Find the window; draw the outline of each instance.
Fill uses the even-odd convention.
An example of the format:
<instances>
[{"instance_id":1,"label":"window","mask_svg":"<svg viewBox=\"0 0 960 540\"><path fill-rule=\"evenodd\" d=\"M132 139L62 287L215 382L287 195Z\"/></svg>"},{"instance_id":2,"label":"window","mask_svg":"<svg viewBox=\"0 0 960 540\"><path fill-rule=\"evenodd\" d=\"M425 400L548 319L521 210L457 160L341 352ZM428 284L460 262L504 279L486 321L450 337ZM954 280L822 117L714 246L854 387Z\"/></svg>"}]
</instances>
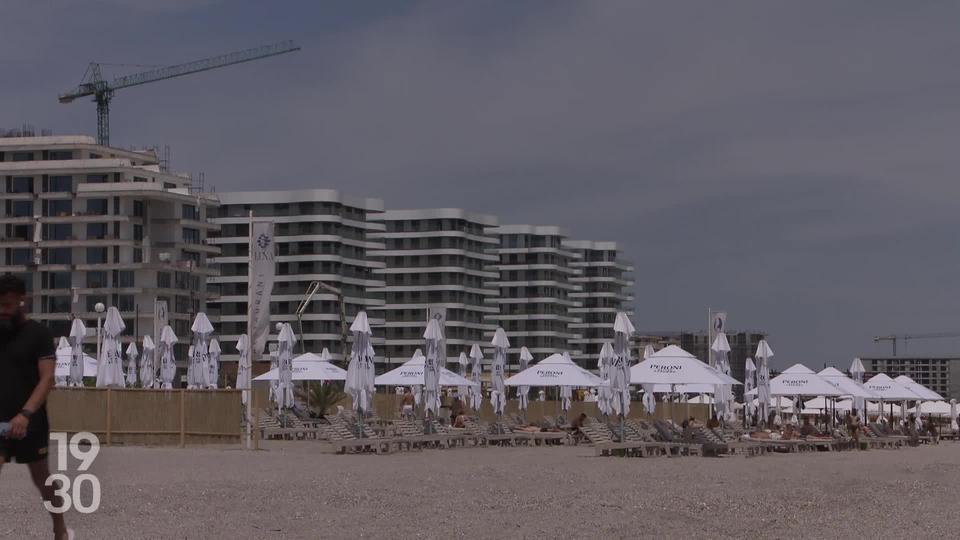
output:
<instances>
[{"instance_id":1,"label":"window","mask_svg":"<svg viewBox=\"0 0 960 540\"><path fill-rule=\"evenodd\" d=\"M49 240L62 241L71 239L72 233L72 224L43 224L42 229L42 236L44 240Z\"/></svg>"},{"instance_id":2,"label":"window","mask_svg":"<svg viewBox=\"0 0 960 540\"><path fill-rule=\"evenodd\" d=\"M51 248L43 251L44 259L44 264L72 264L72 250L69 248Z\"/></svg>"},{"instance_id":3,"label":"window","mask_svg":"<svg viewBox=\"0 0 960 540\"><path fill-rule=\"evenodd\" d=\"M25 265L32 264L33 261L32 256L32 250L28 248L15 248L10 250L9 260L11 265Z\"/></svg>"},{"instance_id":4,"label":"window","mask_svg":"<svg viewBox=\"0 0 960 540\"><path fill-rule=\"evenodd\" d=\"M43 203L45 216L68 216L72 214L72 200L68 199L64 199L60 200L44 200Z\"/></svg>"},{"instance_id":5,"label":"window","mask_svg":"<svg viewBox=\"0 0 960 540\"><path fill-rule=\"evenodd\" d=\"M140 248L134 248L133 251L133 262L136 263L143 263L143 250Z\"/></svg>"},{"instance_id":6,"label":"window","mask_svg":"<svg viewBox=\"0 0 960 540\"><path fill-rule=\"evenodd\" d=\"M183 260L192 262L193 267L200 267L200 253L187 251L182 251Z\"/></svg>"},{"instance_id":7,"label":"window","mask_svg":"<svg viewBox=\"0 0 960 540\"><path fill-rule=\"evenodd\" d=\"M133 201L133 215L136 217L144 217L144 201Z\"/></svg>"},{"instance_id":8,"label":"window","mask_svg":"<svg viewBox=\"0 0 960 540\"><path fill-rule=\"evenodd\" d=\"M108 223L87 223L87 239L103 239L107 238L108 232Z\"/></svg>"},{"instance_id":9,"label":"window","mask_svg":"<svg viewBox=\"0 0 960 540\"><path fill-rule=\"evenodd\" d=\"M33 241L33 225L8 225L8 237L12 239L16 239L28 241Z\"/></svg>"},{"instance_id":10,"label":"window","mask_svg":"<svg viewBox=\"0 0 960 540\"><path fill-rule=\"evenodd\" d=\"M41 279L42 287L48 289L67 289L71 288L71 274L68 272L44 272Z\"/></svg>"},{"instance_id":11,"label":"window","mask_svg":"<svg viewBox=\"0 0 960 540\"><path fill-rule=\"evenodd\" d=\"M70 302L71 298L70 296L47 296L41 305L46 313L69 313L71 310Z\"/></svg>"},{"instance_id":12,"label":"window","mask_svg":"<svg viewBox=\"0 0 960 540\"><path fill-rule=\"evenodd\" d=\"M86 275L86 288L104 288L108 287L107 280L107 271L88 271Z\"/></svg>"},{"instance_id":13,"label":"window","mask_svg":"<svg viewBox=\"0 0 960 540\"><path fill-rule=\"evenodd\" d=\"M106 264L108 260L108 249L105 247L88 247L86 251L86 264Z\"/></svg>"},{"instance_id":14,"label":"window","mask_svg":"<svg viewBox=\"0 0 960 540\"><path fill-rule=\"evenodd\" d=\"M187 290L189 287L189 273L185 272L178 272L175 274L176 282L176 288L182 290Z\"/></svg>"},{"instance_id":15,"label":"window","mask_svg":"<svg viewBox=\"0 0 960 540\"><path fill-rule=\"evenodd\" d=\"M119 295L117 298L117 307L119 311L124 312L130 312L136 310L135 301L135 297L132 295Z\"/></svg>"},{"instance_id":16,"label":"window","mask_svg":"<svg viewBox=\"0 0 960 540\"><path fill-rule=\"evenodd\" d=\"M95 312L95 307L97 303L102 303L106 307L108 303L107 296L103 295L90 295L86 297L86 312ZM92 328L96 328L95 322Z\"/></svg>"},{"instance_id":17,"label":"window","mask_svg":"<svg viewBox=\"0 0 960 540\"><path fill-rule=\"evenodd\" d=\"M114 271L114 286L117 287L127 288L135 286L134 272L129 270L122 270L118 271Z\"/></svg>"},{"instance_id":18,"label":"window","mask_svg":"<svg viewBox=\"0 0 960 540\"><path fill-rule=\"evenodd\" d=\"M68 193L72 192L73 186L72 176L50 176L48 179L48 187L47 192L53 192Z\"/></svg>"},{"instance_id":19,"label":"window","mask_svg":"<svg viewBox=\"0 0 960 540\"><path fill-rule=\"evenodd\" d=\"M87 213L95 215L107 215L108 211L108 204L107 199L88 199L87 202Z\"/></svg>"},{"instance_id":20,"label":"window","mask_svg":"<svg viewBox=\"0 0 960 540\"><path fill-rule=\"evenodd\" d=\"M73 152L70 150L52 150L48 152L48 160L69 160L73 159Z\"/></svg>"},{"instance_id":21,"label":"window","mask_svg":"<svg viewBox=\"0 0 960 540\"><path fill-rule=\"evenodd\" d=\"M157 272L157 286L160 288L171 288L171 274L168 272Z\"/></svg>"},{"instance_id":22,"label":"window","mask_svg":"<svg viewBox=\"0 0 960 540\"><path fill-rule=\"evenodd\" d=\"M192 220L199 220L200 218L198 209L195 205L184 204L182 207L182 218Z\"/></svg>"},{"instance_id":23,"label":"window","mask_svg":"<svg viewBox=\"0 0 960 540\"><path fill-rule=\"evenodd\" d=\"M86 177L86 183L106 183L108 179L108 174L88 174Z\"/></svg>"},{"instance_id":24,"label":"window","mask_svg":"<svg viewBox=\"0 0 960 540\"><path fill-rule=\"evenodd\" d=\"M10 182L8 189L9 193L33 193L33 178L28 176L24 177L13 177Z\"/></svg>"},{"instance_id":25,"label":"window","mask_svg":"<svg viewBox=\"0 0 960 540\"><path fill-rule=\"evenodd\" d=\"M183 241L188 244L200 244L200 234L199 229L185 227L182 231Z\"/></svg>"},{"instance_id":26,"label":"window","mask_svg":"<svg viewBox=\"0 0 960 540\"><path fill-rule=\"evenodd\" d=\"M143 241L143 226L135 224L133 227L133 239L136 241Z\"/></svg>"},{"instance_id":27,"label":"window","mask_svg":"<svg viewBox=\"0 0 960 540\"><path fill-rule=\"evenodd\" d=\"M14 152L12 155L12 161L16 162L27 161L33 161L33 152Z\"/></svg>"},{"instance_id":28,"label":"window","mask_svg":"<svg viewBox=\"0 0 960 540\"><path fill-rule=\"evenodd\" d=\"M33 201L10 201L11 203L10 213L12 217L33 217Z\"/></svg>"},{"instance_id":29,"label":"window","mask_svg":"<svg viewBox=\"0 0 960 540\"><path fill-rule=\"evenodd\" d=\"M175 296L175 308L178 313L186 313L190 311L190 301L189 297L181 296Z\"/></svg>"}]
</instances>

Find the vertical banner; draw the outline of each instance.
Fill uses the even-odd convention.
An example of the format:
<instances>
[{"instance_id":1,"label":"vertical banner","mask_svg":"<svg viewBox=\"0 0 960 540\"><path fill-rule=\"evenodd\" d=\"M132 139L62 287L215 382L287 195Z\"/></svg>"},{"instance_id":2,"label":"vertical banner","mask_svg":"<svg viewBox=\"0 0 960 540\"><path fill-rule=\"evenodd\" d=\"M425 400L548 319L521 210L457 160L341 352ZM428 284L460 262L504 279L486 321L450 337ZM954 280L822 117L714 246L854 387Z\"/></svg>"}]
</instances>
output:
<instances>
[{"instance_id":1,"label":"vertical banner","mask_svg":"<svg viewBox=\"0 0 960 540\"><path fill-rule=\"evenodd\" d=\"M254 220L251 217L250 232L248 288L248 333L251 347L250 354L251 362L263 352L270 332L270 302L275 274L275 267L274 226L272 221L266 220Z\"/></svg>"},{"instance_id":2,"label":"vertical banner","mask_svg":"<svg viewBox=\"0 0 960 540\"><path fill-rule=\"evenodd\" d=\"M439 365L443 367L447 362L447 353L445 335L446 307L442 305L430 304L427 308L427 323L434 318L438 322L442 337L438 347L438 353Z\"/></svg>"}]
</instances>

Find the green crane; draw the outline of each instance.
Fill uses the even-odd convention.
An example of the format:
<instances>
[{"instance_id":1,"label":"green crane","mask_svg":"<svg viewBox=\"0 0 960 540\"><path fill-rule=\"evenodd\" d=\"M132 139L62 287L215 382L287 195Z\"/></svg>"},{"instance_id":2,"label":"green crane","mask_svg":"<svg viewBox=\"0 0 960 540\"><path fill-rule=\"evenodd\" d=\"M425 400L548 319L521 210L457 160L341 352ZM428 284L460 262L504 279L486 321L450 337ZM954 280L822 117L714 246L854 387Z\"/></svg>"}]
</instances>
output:
<instances>
[{"instance_id":1,"label":"green crane","mask_svg":"<svg viewBox=\"0 0 960 540\"><path fill-rule=\"evenodd\" d=\"M109 82L102 78L101 64L97 63L90 64L79 86L72 90L59 96L59 103L69 103L78 97L92 96L97 106L97 143L101 145L109 145L109 107L115 91L120 89L210 70L296 51L301 49L294 41L289 40L273 44L229 53L187 63L157 68L142 72L115 78Z\"/></svg>"}]
</instances>

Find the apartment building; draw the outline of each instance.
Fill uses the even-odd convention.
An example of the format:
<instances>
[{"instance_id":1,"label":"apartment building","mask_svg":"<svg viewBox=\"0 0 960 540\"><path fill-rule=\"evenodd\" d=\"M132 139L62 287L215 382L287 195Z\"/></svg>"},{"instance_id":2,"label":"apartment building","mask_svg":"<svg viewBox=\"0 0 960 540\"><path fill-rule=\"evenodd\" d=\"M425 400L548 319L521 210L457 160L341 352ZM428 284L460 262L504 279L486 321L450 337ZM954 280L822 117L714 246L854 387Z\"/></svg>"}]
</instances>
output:
<instances>
[{"instance_id":1,"label":"apartment building","mask_svg":"<svg viewBox=\"0 0 960 540\"><path fill-rule=\"evenodd\" d=\"M370 217L372 221L383 225L383 231L370 233L369 237L383 242L384 250L371 255L383 263L383 267L374 270L373 274L383 279L384 286L371 292L381 294L385 302L383 312L385 344L383 359L389 364L402 363L410 358L415 350L423 347L423 333L429 316L439 316L443 319L447 361L456 361L460 352L468 352L473 343L482 343L496 328L489 316L497 313L497 306L486 301L496 297L499 291L491 284L500 277L494 267L500 259L494 250L499 243L498 236L489 231L498 224L496 217L450 208L412 210L390 210Z\"/></svg>"},{"instance_id":2,"label":"apartment building","mask_svg":"<svg viewBox=\"0 0 960 540\"><path fill-rule=\"evenodd\" d=\"M579 240L566 240L561 243L563 248L576 254L576 258L570 261L570 267L580 270L582 274L569 277L571 283L580 285L581 290L570 293L570 298L582 303L580 307L571 307L568 312L579 320L569 324L571 330L578 332L580 337L570 340L572 348L579 352L571 358L579 364L594 367L599 356L600 350L605 342L613 343L614 335L613 326L617 312L623 311L632 316L631 304L634 298L631 292L634 283L630 277L634 267L623 260L623 255L615 242L598 242Z\"/></svg>"},{"instance_id":3,"label":"apartment building","mask_svg":"<svg viewBox=\"0 0 960 540\"><path fill-rule=\"evenodd\" d=\"M883 356L879 357L861 357L865 372L864 381L879 373L884 373L893 378L902 375L906 375L918 383L938 393L948 399L960 399L960 357L952 356Z\"/></svg>"},{"instance_id":4,"label":"apartment building","mask_svg":"<svg viewBox=\"0 0 960 540\"><path fill-rule=\"evenodd\" d=\"M209 241L220 248L221 254L214 261L220 268L220 274L210 279L209 286L217 297L210 303L209 314L221 341L232 345L224 347L223 360L234 360L238 357L233 347L240 334L246 333L248 289L249 216L272 218L275 224L276 277L270 309L272 330L277 322L290 322L300 339L296 349L318 353L326 346L336 360L344 357L341 345L340 300L336 294L326 289L318 289L298 322L296 311L312 282L319 281L342 293L347 326L360 310L366 310L374 330L374 345L382 352L383 338L383 278L373 272L386 266L371 254L385 250L382 239L370 237L372 233L383 233L385 226L382 221L374 221L374 217L383 212L383 202L377 199L357 198L344 195L334 190L312 189L308 190L232 192L219 194L221 204L214 220L220 231Z\"/></svg>"},{"instance_id":5,"label":"apartment building","mask_svg":"<svg viewBox=\"0 0 960 540\"><path fill-rule=\"evenodd\" d=\"M567 351L574 357L581 357L582 351L576 347L582 337L575 326L582 321L572 309L583 307L583 302L572 294L583 292L583 285L571 279L583 275L583 270L572 265L579 260L579 253L563 246L567 236L560 228L552 226L506 225L494 228L491 232L499 236L500 244L495 251L500 259L495 267L500 277L490 285L499 289L499 296L486 299L489 304L498 308L490 318L495 324L504 327L512 346L508 353L508 370L514 369L518 363L520 347L526 346L537 360L555 352Z\"/></svg>"},{"instance_id":6,"label":"apartment building","mask_svg":"<svg viewBox=\"0 0 960 540\"><path fill-rule=\"evenodd\" d=\"M219 205L216 195L195 191L188 177L166 172L154 151L134 151L97 145L91 137L81 136L0 137L0 189L3 201L0 211L0 272L9 272L24 278L30 293L27 308L33 317L48 326L56 336L68 335L72 317L82 318L89 329L96 329L96 303L117 307L126 323L125 340L153 333L154 305L157 299L167 301L170 323L179 336L188 336L191 316L207 307L206 278L215 273L209 262L219 251L206 240L218 227L208 219Z\"/></svg>"}]
</instances>

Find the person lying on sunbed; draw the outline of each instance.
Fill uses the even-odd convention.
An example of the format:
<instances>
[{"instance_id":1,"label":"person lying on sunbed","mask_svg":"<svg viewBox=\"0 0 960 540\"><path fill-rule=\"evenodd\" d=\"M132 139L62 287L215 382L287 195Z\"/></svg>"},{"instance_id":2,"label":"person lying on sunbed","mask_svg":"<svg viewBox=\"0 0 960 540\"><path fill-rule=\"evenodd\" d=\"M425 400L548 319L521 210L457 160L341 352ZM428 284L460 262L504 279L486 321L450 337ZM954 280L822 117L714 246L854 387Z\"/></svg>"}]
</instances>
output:
<instances>
[{"instance_id":1,"label":"person lying on sunbed","mask_svg":"<svg viewBox=\"0 0 960 540\"><path fill-rule=\"evenodd\" d=\"M584 436L581 429L585 424L588 416L584 413L582 413L571 421L570 428L570 432L573 437L575 442L579 442Z\"/></svg>"},{"instance_id":2,"label":"person lying on sunbed","mask_svg":"<svg viewBox=\"0 0 960 540\"><path fill-rule=\"evenodd\" d=\"M806 438L806 437L815 436L817 433L816 429L810 422L809 417L803 417L803 424L800 430L800 436Z\"/></svg>"}]
</instances>

